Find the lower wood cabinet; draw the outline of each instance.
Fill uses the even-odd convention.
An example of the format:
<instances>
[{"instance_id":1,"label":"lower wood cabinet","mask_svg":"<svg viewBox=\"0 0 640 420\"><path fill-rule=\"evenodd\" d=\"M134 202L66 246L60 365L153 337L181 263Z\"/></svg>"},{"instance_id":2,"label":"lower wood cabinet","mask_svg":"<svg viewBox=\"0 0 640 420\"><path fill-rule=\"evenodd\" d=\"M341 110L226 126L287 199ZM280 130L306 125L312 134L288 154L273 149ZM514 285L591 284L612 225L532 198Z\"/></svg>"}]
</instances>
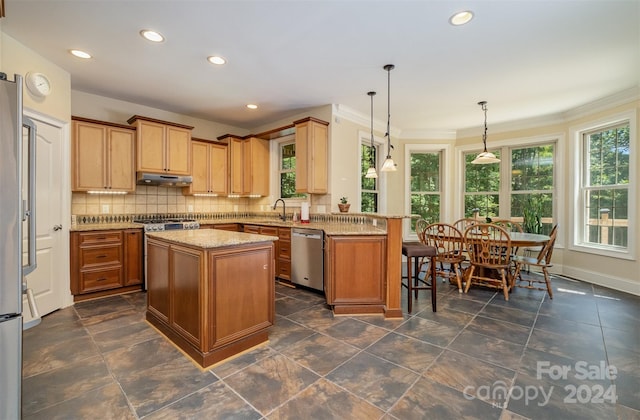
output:
<instances>
[{"instance_id":1,"label":"lower wood cabinet","mask_svg":"<svg viewBox=\"0 0 640 420\"><path fill-rule=\"evenodd\" d=\"M243 232L248 233L259 234L273 236L277 236L279 239L275 241L276 269L275 276L281 279L289 281L291 278L291 228L257 225L247 225L249 224L243 226Z\"/></svg>"},{"instance_id":2,"label":"lower wood cabinet","mask_svg":"<svg viewBox=\"0 0 640 420\"><path fill-rule=\"evenodd\" d=\"M78 301L103 296L142 289L143 279L143 262L142 258L143 234L141 229L126 229L124 230L110 230L75 232L71 232L70 246L71 291L74 296L74 301Z\"/></svg>"},{"instance_id":3,"label":"lower wood cabinet","mask_svg":"<svg viewBox=\"0 0 640 420\"><path fill-rule=\"evenodd\" d=\"M386 236L346 236L328 236L325 245L325 288L327 303L332 306L335 314L380 313L384 312L386 286L385 282L386 270Z\"/></svg>"},{"instance_id":4,"label":"lower wood cabinet","mask_svg":"<svg viewBox=\"0 0 640 420\"><path fill-rule=\"evenodd\" d=\"M148 298L147 319L197 362L204 367L208 366L268 340L267 330L275 321L275 293L273 260L275 247L270 242L209 249L184 246L148 237L147 244L147 288Z\"/></svg>"}]
</instances>

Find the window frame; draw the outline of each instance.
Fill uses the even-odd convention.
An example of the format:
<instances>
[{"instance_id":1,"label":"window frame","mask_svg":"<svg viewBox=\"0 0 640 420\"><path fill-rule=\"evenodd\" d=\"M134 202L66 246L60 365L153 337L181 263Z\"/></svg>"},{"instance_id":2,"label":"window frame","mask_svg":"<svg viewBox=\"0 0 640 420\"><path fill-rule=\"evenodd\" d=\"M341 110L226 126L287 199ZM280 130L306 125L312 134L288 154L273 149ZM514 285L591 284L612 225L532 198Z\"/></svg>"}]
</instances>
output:
<instances>
[{"instance_id":1,"label":"window frame","mask_svg":"<svg viewBox=\"0 0 640 420\"><path fill-rule=\"evenodd\" d=\"M453 148L452 144L434 143L420 143L406 143L404 146L404 160L407 164L404 165L405 193L404 192L405 200L404 206L406 214L410 214L411 210L411 185L410 181L411 173L411 169L410 165L412 153L441 153L440 181L440 220L445 220L447 215L451 214L450 197L449 193L452 189L454 181L453 172L454 166L450 164ZM409 240L417 240L417 234L411 230L411 219L403 219L403 237Z\"/></svg>"},{"instance_id":2,"label":"window frame","mask_svg":"<svg viewBox=\"0 0 640 420\"><path fill-rule=\"evenodd\" d=\"M561 133L553 133L551 134L529 137L513 138L487 143L487 150L493 150L500 149L501 160L500 183L499 199L500 201L499 218L509 218L511 211L511 150L554 143L554 173L553 208L552 212L554 223L558 225L561 232L564 228L564 212L563 212L566 194L560 194L559 189L564 186L564 171L557 169L564 162L565 148L565 135ZM466 153L480 153L482 149L481 141L472 145L465 145L456 147L457 157L456 161L458 165L456 181L460 188L459 192L456 196L454 206L455 220L464 216L464 202L465 162L464 157ZM558 234L555 247L560 248L564 247L562 235Z\"/></svg>"},{"instance_id":3,"label":"window frame","mask_svg":"<svg viewBox=\"0 0 640 420\"><path fill-rule=\"evenodd\" d=\"M385 214L387 208L386 204L387 192L387 184L386 173L380 171L381 165L381 154L382 146L385 144L384 139L374 135L374 145L377 149L376 156L377 160L376 164L376 168L378 175L377 182L378 204L378 209L377 213L366 213L369 214ZM357 209L362 209L362 204L361 200L362 194L362 185L361 181L362 165L362 145L371 145L371 133L360 130L358 132L358 164L356 167L357 173L356 177L358 184L357 198L354 202Z\"/></svg>"},{"instance_id":4,"label":"window frame","mask_svg":"<svg viewBox=\"0 0 640 420\"><path fill-rule=\"evenodd\" d=\"M287 205L291 204L295 207L299 207L301 202L309 201L308 195L301 197L281 198L281 191L280 179L281 169L281 164L280 159L282 146L293 143L295 143L295 134L291 134L272 140L271 141L271 167L276 169L275 171L271 171L271 183L272 199L283 199Z\"/></svg>"},{"instance_id":5,"label":"window frame","mask_svg":"<svg viewBox=\"0 0 640 420\"><path fill-rule=\"evenodd\" d=\"M635 110L631 110L569 128L574 148L572 163L573 180L572 184L573 212L573 222L571 226L569 249L576 251L627 260L636 260L637 245L636 241L637 217L637 195L638 183L636 179L637 153L636 146L637 138L637 124ZM585 240L583 227L585 223L586 212L585 191L592 188L585 187L586 168L585 164L586 154L584 135L600 130L614 127L629 123L629 183L627 187L628 195L628 225L627 246L623 247L611 245L596 244Z\"/></svg>"}]
</instances>

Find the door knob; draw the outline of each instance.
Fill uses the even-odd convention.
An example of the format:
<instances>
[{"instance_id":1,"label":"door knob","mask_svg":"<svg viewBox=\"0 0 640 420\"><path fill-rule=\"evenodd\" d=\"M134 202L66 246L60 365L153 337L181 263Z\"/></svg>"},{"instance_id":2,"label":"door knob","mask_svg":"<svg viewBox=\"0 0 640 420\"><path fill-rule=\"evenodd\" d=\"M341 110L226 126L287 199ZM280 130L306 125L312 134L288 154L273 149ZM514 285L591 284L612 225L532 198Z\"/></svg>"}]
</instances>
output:
<instances>
[{"instance_id":1,"label":"door knob","mask_svg":"<svg viewBox=\"0 0 640 420\"><path fill-rule=\"evenodd\" d=\"M60 224L56 224L58 225L54 225L53 229L54 231L58 231L62 229L62 225Z\"/></svg>"}]
</instances>

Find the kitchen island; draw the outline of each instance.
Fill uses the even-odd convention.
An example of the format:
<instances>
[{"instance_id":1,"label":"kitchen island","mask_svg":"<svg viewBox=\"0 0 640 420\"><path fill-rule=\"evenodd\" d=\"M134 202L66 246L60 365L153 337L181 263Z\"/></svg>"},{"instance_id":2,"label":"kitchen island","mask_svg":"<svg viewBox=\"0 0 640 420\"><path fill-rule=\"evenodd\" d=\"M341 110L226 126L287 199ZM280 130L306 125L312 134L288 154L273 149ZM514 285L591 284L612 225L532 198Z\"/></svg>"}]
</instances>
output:
<instances>
[{"instance_id":1,"label":"kitchen island","mask_svg":"<svg viewBox=\"0 0 640 420\"><path fill-rule=\"evenodd\" d=\"M275 313L274 256L274 243L276 237L218 230L203 229L199 230L182 230L147 233L147 320L204 368L268 341L268 328L273 325Z\"/></svg>"}]
</instances>

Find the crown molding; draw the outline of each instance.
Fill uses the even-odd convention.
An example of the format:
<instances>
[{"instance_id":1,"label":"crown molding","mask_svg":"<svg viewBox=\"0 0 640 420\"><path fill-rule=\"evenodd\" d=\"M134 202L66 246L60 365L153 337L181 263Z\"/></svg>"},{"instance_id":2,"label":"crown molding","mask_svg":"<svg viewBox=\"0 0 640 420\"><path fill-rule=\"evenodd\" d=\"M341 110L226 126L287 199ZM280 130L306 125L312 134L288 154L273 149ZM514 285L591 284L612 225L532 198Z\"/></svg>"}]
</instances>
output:
<instances>
[{"instance_id":1,"label":"crown molding","mask_svg":"<svg viewBox=\"0 0 640 420\"><path fill-rule=\"evenodd\" d=\"M640 86L636 86L617 93L579 106L566 111L507 122L490 124L490 133L499 133L530 129L558 124L564 124L570 121L598 113L622 105L640 100ZM455 130L401 130L392 126L391 135L402 140L427 140L431 139L446 140L453 140L480 135L483 131L483 127L472 127ZM342 118L363 126L369 127L371 123L369 116L341 104L333 104L333 117ZM374 129L386 133L386 123L374 120Z\"/></svg>"},{"instance_id":2,"label":"crown molding","mask_svg":"<svg viewBox=\"0 0 640 420\"><path fill-rule=\"evenodd\" d=\"M371 123L370 116L359 112L349 107L342 104L333 104L333 118L342 118L365 127L370 127ZM381 122L374 118L374 130L381 132L386 133L386 122ZM391 125L390 129L392 137L399 138L401 134L401 130Z\"/></svg>"}]
</instances>

